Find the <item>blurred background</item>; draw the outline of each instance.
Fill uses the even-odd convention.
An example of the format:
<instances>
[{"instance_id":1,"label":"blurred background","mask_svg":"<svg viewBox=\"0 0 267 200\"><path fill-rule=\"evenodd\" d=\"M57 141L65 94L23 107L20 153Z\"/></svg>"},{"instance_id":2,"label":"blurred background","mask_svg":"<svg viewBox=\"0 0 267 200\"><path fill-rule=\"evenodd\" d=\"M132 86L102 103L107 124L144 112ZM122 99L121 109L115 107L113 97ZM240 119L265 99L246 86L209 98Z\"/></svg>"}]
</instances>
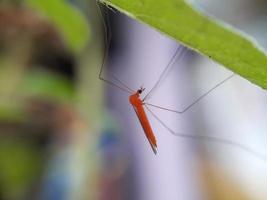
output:
<instances>
[{"instance_id":1,"label":"blurred background","mask_svg":"<svg viewBox=\"0 0 267 200\"><path fill-rule=\"evenodd\" d=\"M101 5L103 17L110 27L105 34L100 13L95 0L0 0L0 170L0 199L7 200L126 200L179 200L265 200L267 196L267 162L235 146L187 139L174 136L148 112L148 116L158 141L158 154L154 156L133 109L128 102L128 94L99 80L98 77L106 46L104 38L107 33L112 36L108 57L103 73L105 79L115 82L113 74L135 91L142 86L146 88L144 96L157 81L179 44L149 27L131 19L113 9ZM238 142L267 157L266 92L242 78L236 75L212 92L205 98L182 115L172 113L154 108L150 108L167 126L176 132L187 134L214 136ZM225 68L198 54L184 48L185 52L182 57L174 62L171 70L147 102L175 110L181 110L232 73ZM195 7L208 14L226 22L253 36L262 47L267 48L266 34L267 30L267 3L263 0L190 0Z\"/></svg>"}]
</instances>

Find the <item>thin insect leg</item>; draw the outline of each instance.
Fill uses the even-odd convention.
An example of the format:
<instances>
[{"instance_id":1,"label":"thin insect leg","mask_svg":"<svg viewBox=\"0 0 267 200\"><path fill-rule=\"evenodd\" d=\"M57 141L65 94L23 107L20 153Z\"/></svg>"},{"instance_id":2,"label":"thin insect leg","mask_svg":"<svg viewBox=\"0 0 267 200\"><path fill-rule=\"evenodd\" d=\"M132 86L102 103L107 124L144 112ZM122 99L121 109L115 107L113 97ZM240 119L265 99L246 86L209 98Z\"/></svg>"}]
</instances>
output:
<instances>
[{"instance_id":1,"label":"thin insect leg","mask_svg":"<svg viewBox=\"0 0 267 200\"><path fill-rule=\"evenodd\" d=\"M152 88L146 95L143 99L143 101L144 101L152 96L152 94L160 84L165 78L168 74L168 73L173 65L173 62L177 59L178 59L182 58L184 54L187 50L187 48L180 45L179 45L176 50L175 52L171 58L169 62L161 74L158 80Z\"/></svg>"},{"instance_id":2,"label":"thin insect leg","mask_svg":"<svg viewBox=\"0 0 267 200\"><path fill-rule=\"evenodd\" d=\"M117 81L126 88L133 93L136 92L134 90L129 87L117 77L114 73L110 73L116 81Z\"/></svg>"},{"instance_id":3,"label":"thin insect leg","mask_svg":"<svg viewBox=\"0 0 267 200\"><path fill-rule=\"evenodd\" d=\"M173 131L172 129L168 127L166 123L164 123L151 109L150 110L146 104L145 106L146 108L158 122L172 134L176 136L185 138L190 139L198 140L201 141L201 140L206 141L217 143L219 143L235 147L240 149L246 152L251 154L259 159L264 161L267 162L267 156L255 151L255 150L245 145L234 141L221 138L212 136L188 134L185 134L178 132Z\"/></svg>"},{"instance_id":4,"label":"thin insect leg","mask_svg":"<svg viewBox=\"0 0 267 200\"><path fill-rule=\"evenodd\" d=\"M131 94L135 92L134 90L129 87L117 77L114 73L110 72L107 73L110 74L121 86L120 86L116 84L116 87L120 87L121 90L122 88L125 92L126 89L127 93L130 93ZM115 83L113 82L109 84L115 85ZM101 77L102 79L100 80L103 80L103 78ZM122 85L124 87L121 87ZM105 81L107 81L106 79ZM109 82L111 82L110 80Z\"/></svg>"},{"instance_id":5,"label":"thin insect leg","mask_svg":"<svg viewBox=\"0 0 267 200\"><path fill-rule=\"evenodd\" d=\"M159 78L152 88L149 91L143 99L143 101L144 101L150 98L155 90L159 87L160 83L162 83L162 82L165 78L170 70L170 67L171 69L173 63L176 59L176 58L181 56L181 53L183 53L183 48L180 44L176 49L170 60L167 65L164 69Z\"/></svg>"},{"instance_id":6,"label":"thin insect leg","mask_svg":"<svg viewBox=\"0 0 267 200\"><path fill-rule=\"evenodd\" d=\"M125 89L125 85L120 81L117 78L115 79L123 85L121 86L109 80L105 79L102 75L104 67L105 64L107 59L109 47L110 47L111 35L112 34L108 34L109 21L108 22L108 28L107 26L102 13L98 2L97 1L97 5L100 18L101 18L104 29L105 35L105 49L103 58L102 63L99 74L99 79L103 81L108 84L112 85L127 93L131 94L132 92L133 91L128 89L130 88L126 87Z\"/></svg>"},{"instance_id":7,"label":"thin insect leg","mask_svg":"<svg viewBox=\"0 0 267 200\"><path fill-rule=\"evenodd\" d=\"M99 77L100 80L105 82L106 83L115 87L119 89L124 92L129 93L127 94L132 94L132 92L130 91L127 90L129 89L126 89L116 84L111 81L105 79L101 77Z\"/></svg>"},{"instance_id":8,"label":"thin insect leg","mask_svg":"<svg viewBox=\"0 0 267 200\"><path fill-rule=\"evenodd\" d=\"M184 112L180 111L179 111L167 108L163 107L148 103L144 102L143 105L154 107L162 110L173 112L178 114L182 114Z\"/></svg>"},{"instance_id":9,"label":"thin insect leg","mask_svg":"<svg viewBox=\"0 0 267 200\"><path fill-rule=\"evenodd\" d=\"M152 104L145 102L143 103L146 105L154 107L160 109L172 112L179 114L183 114L184 113L194 106L195 105L201 100L209 94L214 90L235 76L235 74L232 74L217 84L202 95L199 97L192 103L184 108L183 110L179 111L172 109L167 108Z\"/></svg>"}]
</instances>

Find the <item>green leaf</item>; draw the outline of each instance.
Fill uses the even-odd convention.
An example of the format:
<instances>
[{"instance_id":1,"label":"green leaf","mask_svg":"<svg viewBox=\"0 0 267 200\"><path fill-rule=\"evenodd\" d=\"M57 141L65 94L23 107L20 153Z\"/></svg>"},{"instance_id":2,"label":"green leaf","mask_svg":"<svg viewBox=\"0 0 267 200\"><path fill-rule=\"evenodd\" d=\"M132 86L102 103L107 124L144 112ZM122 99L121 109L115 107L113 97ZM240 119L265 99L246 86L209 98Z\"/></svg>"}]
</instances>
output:
<instances>
[{"instance_id":1,"label":"green leaf","mask_svg":"<svg viewBox=\"0 0 267 200\"><path fill-rule=\"evenodd\" d=\"M71 48L76 52L81 50L86 44L88 40L89 36L89 27L85 17L78 9L76 9L64 0L25 0L28 5L47 17L53 22L56 28L60 31Z\"/></svg>"},{"instance_id":2,"label":"green leaf","mask_svg":"<svg viewBox=\"0 0 267 200\"><path fill-rule=\"evenodd\" d=\"M193 8L183 0L99 0L103 3L115 8L129 16L145 23L155 28L187 46L192 49L205 55L221 64L255 84L265 89L267 88L267 58L266 53L251 40L243 34L241 34L233 29L206 16Z\"/></svg>"},{"instance_id":3,"label":"green leaf","mask_svg":"<svg viewBox=\"0 0 267 200\"><path fill-rule=\"evenodd\" d=\"M26 96L40 97L44 99L58 101L56 102L65 103L73 103L76 97L75 89L70 82L70 81L61 76L50 73L43 71L34 71L36 72L29 73L25 80L21 86L20 90L21 90L23 95Z\"/></svg>"}]
</instances>

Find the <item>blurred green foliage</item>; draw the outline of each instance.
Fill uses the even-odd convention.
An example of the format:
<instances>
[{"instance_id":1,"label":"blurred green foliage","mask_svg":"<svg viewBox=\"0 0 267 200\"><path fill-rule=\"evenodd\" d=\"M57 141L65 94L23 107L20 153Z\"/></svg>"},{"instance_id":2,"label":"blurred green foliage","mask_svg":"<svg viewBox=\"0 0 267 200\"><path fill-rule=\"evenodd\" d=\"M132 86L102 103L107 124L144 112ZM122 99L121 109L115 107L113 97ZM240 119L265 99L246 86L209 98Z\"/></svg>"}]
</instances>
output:
<instances>
[{"instance_id":1,"label":"blurred green foliage","mask_svg":"<svg viewBox=\"0 0 267 200\"><path fill-rule=\"evenodd\" d=\"M71 132L70 128L72 121L76 121L76 111L71 110L76 102L77 91L75 86L77 82L76 72L77 68L76 59L89 40L89 28L86 17L76 8L67 1L59 0L30 0L9 2L0 0L1 5L0 24L0 78L0 183L0 199L10 200L25 199L31 199L40 193L44 179L44 171L49 161L49 141L56 143L53 137L60 133Z\"/></svg>"},{"instance_id":2,"label":"blurred green foliage","mask_svg":"<svg viewBox=\"0 0 267 200\"><path fill-rule=\"evenodd\" d=\"M72 5L65 0L26 0L27 5L40 12L41 13L54 23L55 27L61 32L68 44L74 52L79 52L86 44L89 38L89 27L85 16L77 9Z\"/></svg>"},{"instance_id":3,"label":"blurred green foliage","mask_svg":"<svg viewBox=\"0 0 267 200\"><path fill-rule=\"evenodd\" d=\"M28 139L27 140L20 138L11 138L13 137L7 138L0 138L0 175L1 191L6 199L18 199L26 195L27 188L32 184L33 180L36 180L36 177L41 175L40 170L42 167L42 161L41 154Z\"/></svg>"},{"instance_id":4,"label":"blurred green foliage","mask_svg":"<svg viewBox=\"0 0 267 200\"><path fill-rule=\"evenodd\" d=\"M37 70L27 74L27 76L24 81L21 85L20 91L24 91L22 95L26 96L43 98L41 99L45 100L52 100L57 102L58 103L72 103L75 99L75 88L68 79L65 78L59 75L39 70L38 72Z\"/></svg>"}]
</instances>

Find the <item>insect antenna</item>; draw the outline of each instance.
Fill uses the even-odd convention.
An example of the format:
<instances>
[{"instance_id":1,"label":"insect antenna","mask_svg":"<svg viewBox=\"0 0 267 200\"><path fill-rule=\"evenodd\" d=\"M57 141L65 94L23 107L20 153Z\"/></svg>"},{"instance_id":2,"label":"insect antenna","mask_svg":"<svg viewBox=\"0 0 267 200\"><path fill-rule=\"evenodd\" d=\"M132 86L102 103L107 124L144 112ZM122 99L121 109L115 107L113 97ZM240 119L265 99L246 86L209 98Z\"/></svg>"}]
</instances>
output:
<instances>
[{"instance_id":1,"label":"insect antenna","mask_svg":"<svg viewBox=\"0 0 267 200\"><path fill-rule=\"evenodd\" d=\"M110 47L111 39L112 36L110 31L110 22L108 18L107 18L106 22L102 12L102 11L98 1L96 3L98 12L103 25L105 35L104 40L105 45L105 49L104 53L100 70L99 75L99 79L104 82L118 88L120 90L130 94L134 93L133 92L133 90L131 89L112 73L110 72L108 73L112 75L112 76L120 85L113 82L104 78L102 75L103 71L104 71L104 67L106 63L108 56L108 52Z\"/></svg>"},{"instance_id":2,"label":"insect antenna","mask_svg":"<svg viewBox=\"0 0 267 200\"><path fill-rule=\"evenodd\" d=\"M176 132L173 130L165 123L146 105L145 106L146 108L159 123L172 134L175 136L189 139L201 141L205 141L222 144L230 146L235 147L248 153L265 162L267 162L267 156L260 153L249 147L245 145L234 141L212 136L204 135L185 134L184 133Z\"/></svg>"}]
</instances>

